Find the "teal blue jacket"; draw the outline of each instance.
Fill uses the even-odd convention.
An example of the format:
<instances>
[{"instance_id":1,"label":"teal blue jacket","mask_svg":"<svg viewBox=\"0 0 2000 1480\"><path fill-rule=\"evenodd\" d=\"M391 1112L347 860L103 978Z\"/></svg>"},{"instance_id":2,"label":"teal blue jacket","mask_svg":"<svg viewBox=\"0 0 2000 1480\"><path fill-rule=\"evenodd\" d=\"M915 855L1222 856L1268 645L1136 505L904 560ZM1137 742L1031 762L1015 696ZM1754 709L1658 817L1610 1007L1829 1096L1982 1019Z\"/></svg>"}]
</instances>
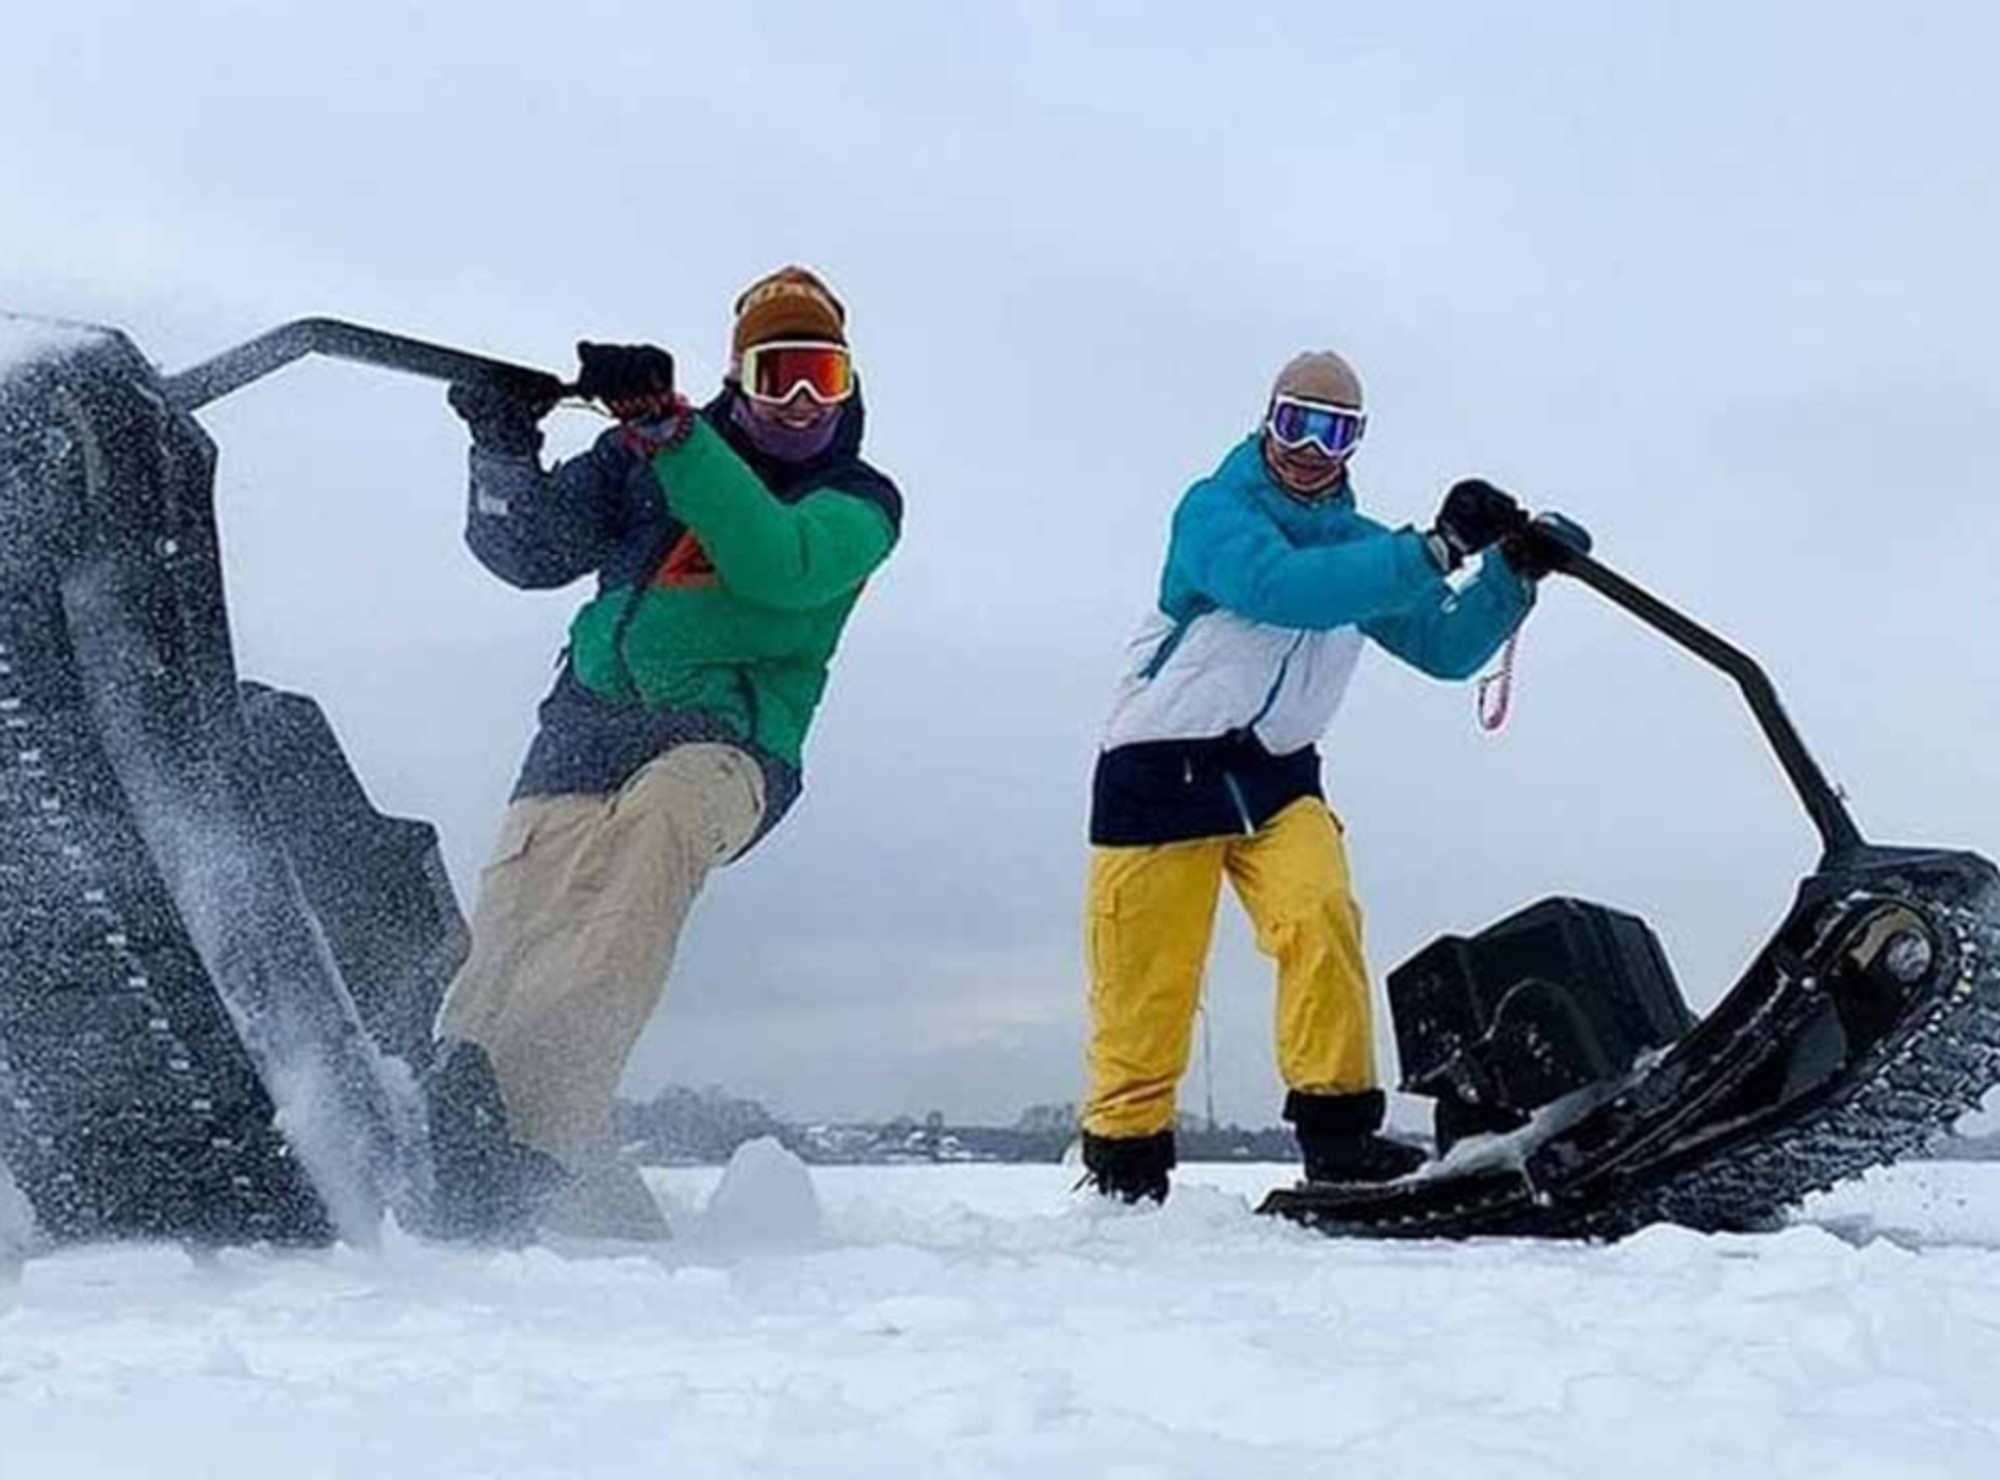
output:
<instances>
[{"instance_id":1,"label":"teal blue jacket","mask_svg":"<svg viewBox=\"0 0 2000 1480\"><path fill-rule=\"evenodd\" d=\"M1534 587L1495 557L1457 586L1445 581L1420 533L1390 529L1358 512L1346 484L1313 504L1287 494L1266 467L1258 434L1233 448L1214 473L1192 485L1177 509L1158 604L1130 646L1096 774L1092 812L1092 840L1104 846L1148 845L1257 830L1292 801L1320 794L1318 743L1339 707L1366 641L1443 680L1470 677L1490 659L1531 608Z\"/></svg>"}]
</instances>

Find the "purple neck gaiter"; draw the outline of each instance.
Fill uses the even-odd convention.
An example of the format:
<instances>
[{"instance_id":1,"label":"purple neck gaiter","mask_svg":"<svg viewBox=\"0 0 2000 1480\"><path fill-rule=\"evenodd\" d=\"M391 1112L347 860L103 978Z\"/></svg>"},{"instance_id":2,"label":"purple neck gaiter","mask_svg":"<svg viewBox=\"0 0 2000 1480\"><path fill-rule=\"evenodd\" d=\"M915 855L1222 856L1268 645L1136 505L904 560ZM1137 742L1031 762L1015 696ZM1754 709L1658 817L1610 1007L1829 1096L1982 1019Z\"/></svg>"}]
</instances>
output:
<instances>
[{"instance_id":1,"label":"purple neck gaiter","mask_svg":"<svg viewBox=\"0 0 2000 1480\"><path fill-rule=\"evenodd\" d=\"M844 409L825 419L822 423L807 429L793 429L757 416L742 397L738 395L732 407L732 420L746 434L757 449L767 455L788 462L803 462L818 456L830 447L845 414Z\"/></svg>"}]
</instances>

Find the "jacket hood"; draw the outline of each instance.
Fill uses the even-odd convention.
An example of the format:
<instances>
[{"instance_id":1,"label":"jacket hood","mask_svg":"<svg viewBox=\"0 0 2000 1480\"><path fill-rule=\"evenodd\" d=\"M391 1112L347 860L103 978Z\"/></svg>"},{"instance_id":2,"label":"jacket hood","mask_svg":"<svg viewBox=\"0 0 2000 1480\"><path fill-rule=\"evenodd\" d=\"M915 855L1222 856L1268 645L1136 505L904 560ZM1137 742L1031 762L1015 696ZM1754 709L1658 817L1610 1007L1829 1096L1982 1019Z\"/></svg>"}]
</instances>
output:
<instances>
[{"instance_id":1,"label":"jacket hood","mask_svg":"<svg viewBox=\"0 0 2000 1480\"><path fill-rule=\"evenodd\" d=\"M1286 490L1271 471L1263 455L1262 434L1260 430L1250 434L1227 455L1218 469L1218 476L1249 494L1274 515L1309 518L1335 510L1350 514L1355 511L1356 503L1350 475L1344 470L1340 481L1323 495L1310 501L1300 498Z\"/></svg>"}]
</instances>

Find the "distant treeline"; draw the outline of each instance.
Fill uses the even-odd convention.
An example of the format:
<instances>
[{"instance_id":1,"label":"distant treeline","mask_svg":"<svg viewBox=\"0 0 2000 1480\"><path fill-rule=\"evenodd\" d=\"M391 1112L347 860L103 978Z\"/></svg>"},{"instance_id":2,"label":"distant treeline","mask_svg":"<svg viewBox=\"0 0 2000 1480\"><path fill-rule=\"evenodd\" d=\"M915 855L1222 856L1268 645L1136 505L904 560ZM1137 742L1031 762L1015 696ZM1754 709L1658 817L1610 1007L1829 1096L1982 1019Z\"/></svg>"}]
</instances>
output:
<instances>
[{"instance_id":1,"label":"distant treeline","mask_svg":"<svg viewBox=\"0 0 2000 1480\"><path fill-rule=\"evenodd\" d=\"M954 1125L936 1111L922 1118L905 1116L879 1122L790 1122L775 1115L755 1100L732 1096L719 1089L669 1086L645 1102L620 1101L620 1136L643 1161L659 1164L704 1164L725 1162L742 1143L771 1136L810 1162L825 1164L929 1161L1059 1163L1076 1138L1076 1107L1068 1103L1030 1106L1009 1126ZM1215 1126L1183 1116L1177 1130L1180 1157L1186 1161L1289 1160L1297 1154L1291 1131L1281 1128L1251 1130L1231 1125Z\"/></svg>"}]
</instances>

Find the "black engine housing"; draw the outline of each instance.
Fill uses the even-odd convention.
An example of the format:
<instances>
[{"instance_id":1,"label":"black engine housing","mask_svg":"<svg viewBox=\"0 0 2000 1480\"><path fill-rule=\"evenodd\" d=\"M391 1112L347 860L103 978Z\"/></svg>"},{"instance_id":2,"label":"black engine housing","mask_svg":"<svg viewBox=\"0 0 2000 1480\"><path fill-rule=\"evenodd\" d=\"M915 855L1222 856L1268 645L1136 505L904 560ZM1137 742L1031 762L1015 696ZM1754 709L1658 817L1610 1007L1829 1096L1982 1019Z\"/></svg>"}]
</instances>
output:
<instances>
[{"instance_id":1,"label":"black engine housing","mask_svg":"<svg viewBox=\"0 0 2000 1480\"><path fill-rule=\"evenodd\" d=\"M1528 1113L1565 1095L1624 1074L1647 1052L1676 1042L1694 1023L1655 933L1635 916L1576 898L1549 898L1527 907L1473 937L1443 936L1390 974L1388 991L1402 1065L1402 1088L1436 1099L1440 1149L1469 1133L1510 1129L1526 1122Z\"/></svg>"}]
</instances>

